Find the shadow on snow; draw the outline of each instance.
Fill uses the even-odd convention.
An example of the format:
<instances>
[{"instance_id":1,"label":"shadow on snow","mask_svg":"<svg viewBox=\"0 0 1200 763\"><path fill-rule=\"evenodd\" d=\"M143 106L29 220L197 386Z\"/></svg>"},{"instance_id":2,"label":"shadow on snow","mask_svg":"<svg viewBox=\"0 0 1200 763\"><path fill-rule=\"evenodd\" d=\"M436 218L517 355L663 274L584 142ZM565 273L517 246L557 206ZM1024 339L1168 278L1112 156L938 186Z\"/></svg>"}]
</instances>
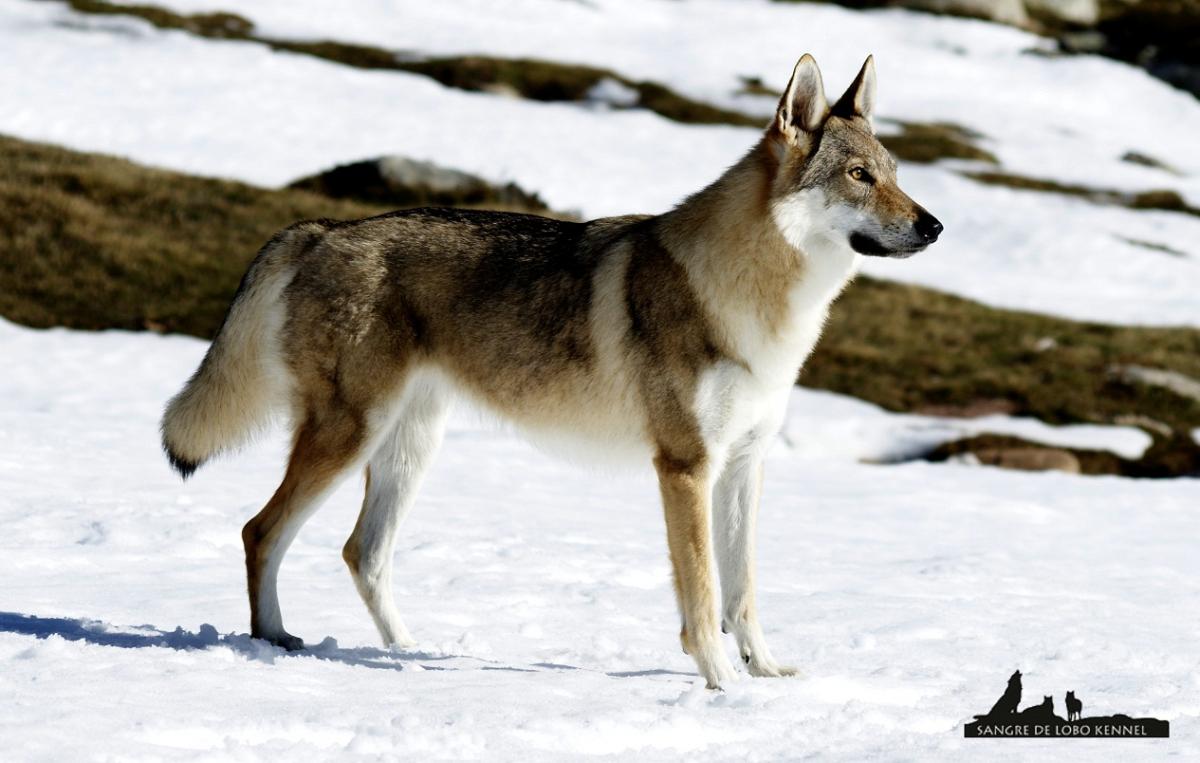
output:
<instances>
[{"instance_id":1,"label":"shadow on snow","mask_svg":"<svg viewBox=\"0 0 1200 763\"><path fill-rule=\"evenodd\" d=\"M529 673L574 670L601 672L565 664L540 662L528 667L508 666L496 661L465 655L441 654L412 650L394 651L372 647L341 648L332 637L296 652L290 652L244 633L221 634L210 624L202 624L196 632L177 627L171 632L150 626L116 627L103 621L74 618L42 617L13 612L0 612L0 632L33 636L40 639L57 636L69 641L81 641L100 646L122 648L142 648L157 647L185 651L223 647L247 658L272 663L278 658L309 657L361 667L396 670L492 670ZM692 678L696 674L664 670L607 672L608 677L620 678L676 675ZM478 668L450 665L428 664L456 660L467 660L482 663Z\"/></svg>"}]
</instances>

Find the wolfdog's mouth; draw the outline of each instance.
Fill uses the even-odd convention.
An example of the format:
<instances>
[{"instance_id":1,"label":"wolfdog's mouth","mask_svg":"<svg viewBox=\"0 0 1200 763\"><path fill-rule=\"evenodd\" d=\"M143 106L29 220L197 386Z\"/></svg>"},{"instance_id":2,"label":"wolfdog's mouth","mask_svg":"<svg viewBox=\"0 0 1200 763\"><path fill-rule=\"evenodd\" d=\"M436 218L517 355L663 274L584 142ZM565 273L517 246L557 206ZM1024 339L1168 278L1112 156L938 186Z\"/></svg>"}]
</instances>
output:
<instances>
[{"instance_id":1,"label":"wolfdog's mouth","mask_svg":"<svg viewBox=\"0 0 1200 763\"><path fill-rule=\"evenodd\" d=\"M925 249L927 245L923 244L915 247L897 248L890 248L885 246L875 238L856 232L849 236L849 242L853 250L863 255L896 258L907 258Z\"/></svg>"}]
</instances>

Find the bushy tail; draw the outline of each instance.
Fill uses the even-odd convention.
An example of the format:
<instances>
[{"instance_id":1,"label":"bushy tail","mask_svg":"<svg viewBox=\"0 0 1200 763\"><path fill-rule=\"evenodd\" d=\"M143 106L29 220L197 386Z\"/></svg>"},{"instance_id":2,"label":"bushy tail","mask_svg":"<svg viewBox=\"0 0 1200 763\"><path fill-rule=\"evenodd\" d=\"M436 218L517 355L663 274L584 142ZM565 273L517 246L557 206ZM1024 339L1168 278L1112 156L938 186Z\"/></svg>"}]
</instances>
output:
<instances>
[{"instance_id":1,"label":"bushy tail","mask_svg":"<svg viewBox=\"0 0 1200 763\"><path fill-rule=\"evenodd\" d=\"M172 466L186 479L203 463L214 455L242 444L258 429L267 423L281 400L287 381L279 357L277 340L285 315L282 292L291 279L290 253L284 250L297 232L289 229L265 246L248 270L220 329L198 369L183 388L167 405L161 423L162 444Z\"/></svg>"}]
</instances>

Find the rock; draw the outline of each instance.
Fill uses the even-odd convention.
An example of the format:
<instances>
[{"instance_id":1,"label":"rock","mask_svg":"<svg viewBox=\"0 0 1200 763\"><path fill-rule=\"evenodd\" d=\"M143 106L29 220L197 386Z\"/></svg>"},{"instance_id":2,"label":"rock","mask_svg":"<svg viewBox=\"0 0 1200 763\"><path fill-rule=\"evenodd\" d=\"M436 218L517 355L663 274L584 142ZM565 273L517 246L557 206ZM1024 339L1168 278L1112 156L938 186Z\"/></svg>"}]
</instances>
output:
<instances>
[{"instance_id":1,"label":"rock","mask_svg":"<svg viewBox=\"0 0 1200 763\"><path fill-rule=\"evenodd\" d=\"M398 156L389 156L377 160L380 175L389 183L397 186L426 188L432 195L449 195L460 194L486 184L481 178L458 170L443 167L429 162Z\"/></svg>"},{"instance_id":2,"label":"rock","mask_svg":"<svg viewBox=\"0 0 1200 763\"><path fill-rule=\"evenodd\" d=\"M1169 438L1173 436L1173 431L1171 427L1163 422L1141 414L1121 414L1113 418L1112 423L1121 426L1132 426L1141 428L1158 434L1165 438Z\"/></svg>"},{"instance_id":3,"label":"rock","mask_svg":"<svg viewBox=\"0 0 1200 763\"><path fill-rule=\"evenodd\" d=\"M1156 77L1200 97L1200 3L1196 0L995 0L830 0L852 8L900 7L947 15L975 18L1011 25L1056 38L1061 52L1098 54L1137 65Z\"/></svg>"},{"instance_id":4,"label":"rock","mask_svg":"<svg viewBox=\"0 0 1200 763\"><path fill-rule=\"evenodd\" d=\"M1014 402L1004 399L980 399L964 404L926 404L915 408L913 412L924 415L961 418L977 418L990 415L1012 415L1018 410Z\"/></svg>"},{"instance_id":5,"label":"rock","mask_svg":"<svg viewBox=\"0 0 1200 763\"><path fill-rule=\"evenodd\" d=\"M487 83L481 87L482 92L513 99L520 99L524 96L516 87L509 83L503 82Z\"/></svg>"},{"instance_id":6,"label":"rock","mask_svg":"<svg viewBox=\"0 0 1200 763\"><path fill-rule=\"evenodd\" d=\"M973 453L981 464L1017 470L1036 471L1056 470L1074 474L1081 474L1081 465L1077 457L1068 451L1056 448L1015 447L1009 448L981 449Z\"/></svg>"},{"instance_id":7,"label":"rock","mask_svg":"<svg viewBox=\"0 0 1200 763\"><path fill-rule=\"evenodd\" d=\"M1094 27L1104 35L1106 42L1102 55L1129 62L1144 68L1152 75L1200 97L1200 4L1192 0L1101 0L1101 17Z\"/></svg>"},{"instance_id":8,"label":"rock","mask_svg":"<svg viewBox=\"0 0 1200 763\"><path fill-rule=\"evenodd\" d=\"M511 183L498 185L468 173L427 162L400 156L389 156L339 166L321 173L295 181L290 187L312 191L336 198L351 198L401 207L424 206L462 206L485 207L533 213L546 213L549 209L536 194L530 193Z\"/></svg>"},{"instance_id":9,"label":"rock","mask_svg":"<svg viewBox=\"0 0 1200 763\"><path fill-rule=\"evenodd\" d=\"M984 465L1017 470L1034 471L1056 470L1074 474L1120 473L1120 459L1111 453L1085 450L1074 451L1003 435L982 434L941 444L923 456L924 460L935 462L948 461L971 465Z\"/></svg>"},{"instance_id":10,"label":"rock","mask_svg":"<svg viewBox=\"0 0 1200 763\"><path fill-rule=\"evenodd\" d=\"M899 4L929 12L983 19L1011 25L1025 27L1029 25L1030 20L1022 0L910 0Z\"/></svg>"},{"instance_id":11,"label":"rock","mask_svg":"<svg viewBox=\"0 0 1200 763\"><path fill-rule=\"evenodd\" d=\"M1105 50L1107 43L1107 38L1100 32L1093 30L1081 30L1062 33L1058 38L1061 48L1066 52L1084 54L1100 54Z\"/></svg>"},{"instance_id":12,"label":"rock","mask_svg":"<svg viewBox=\"0 0 1200 763\"><path fill-rule=\"evenodd\" d=\"M946 459L948 462L971 466L979 466L983 465L979 458L973 452L964 452L950 457Z\"/></svg>"},{"instance_id":13,"label":"rock","mask_svg":"<svg viewBox=\"0 0 1200 763\"><path fill-rule=\"evenodd\" d=\"M1097 23L1100 18L1100 5L1098 0L1024 0L1024 6L1029 16L1038 21L1058 26L1066 25L1091 26Z\"/></svg>"},{"instance_id":14,"label":"rock","mask_svg":"<svg viewBox=\"0 0 1200 763\"><path fill-rule=\"evenodd\" d=\"M1034 349L1038 352L1046 352L1058 348L1058 343L1056 339L1052 337L1046 336L1047 337L1042 337L1035 342Z\"/></svg>"},{"instance_id":15,"label":"rock","mask_svg":"<svg viewBox=\"0 0 1200 763\"><path fill-rule=\"evenodd\" d=\"M1162 388L1183 397L1200 403L1200 382L1179 372L1136 365L1126 365L1116 364L1108 367L1110 377L1129 384L1140 384Z\"/></svg>"},{"instance_id":16,"label":"rock","mask_svg":"<svg viewBox=\"0 0 1200 763\"><path fill-rule=\"evenodd\" d=\"M606 104L616 108L632 108L638 105L640 97L639 91L611 77L604 77L586 92L587 101Z\"/></svg>"}]
</instances>

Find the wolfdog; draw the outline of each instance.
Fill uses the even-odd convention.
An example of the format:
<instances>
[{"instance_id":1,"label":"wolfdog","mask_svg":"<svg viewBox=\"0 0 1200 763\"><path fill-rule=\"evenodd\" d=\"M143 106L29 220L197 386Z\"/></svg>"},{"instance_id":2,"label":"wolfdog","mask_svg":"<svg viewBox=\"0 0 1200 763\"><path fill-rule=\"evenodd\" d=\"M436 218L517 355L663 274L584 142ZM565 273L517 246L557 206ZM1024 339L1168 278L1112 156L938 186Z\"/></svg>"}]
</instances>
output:
<instances>
[{"instance_id":1,"label":"wolfdog","mask_svg":"<svg viewBox=\"0 0 1200 763\"><path fill-rule=\"evenodd\" d=\"M186 478L205 460L242 442L277 411L291 422L292 446L286 474L270 501L243 528L253 635L292 650L304 646L283 627L276 586L281 559L301 526L343 476L365 466L366 500L342 554L386 645L414 644L393 602L391 578L395 533L438 446L451 399L463 397L532 435L586 444L603 451L639 452L658 474L683 643L710 689L736 677L720 633L731 632L748 673L757 677L794 674L772 658L759 623L754 594L754 538L764 450L778 431L799 369L817 341L831 304L865 256L907 257L933 243L943 226L897 187L895 162L873 135L874 65L869 57L845 94L830 107L815 59L806 54L796 65L773 120L751 150L717 180L664 214L614 217L578 223L516 213L417 208L349 222L321 220L296 223L273 237L251 263L218 334L198 369L167 407L162 420L163 444L173 466ZM720 614L710 564L714 550L721 584Z\"/></svg>"}]
</instances>

